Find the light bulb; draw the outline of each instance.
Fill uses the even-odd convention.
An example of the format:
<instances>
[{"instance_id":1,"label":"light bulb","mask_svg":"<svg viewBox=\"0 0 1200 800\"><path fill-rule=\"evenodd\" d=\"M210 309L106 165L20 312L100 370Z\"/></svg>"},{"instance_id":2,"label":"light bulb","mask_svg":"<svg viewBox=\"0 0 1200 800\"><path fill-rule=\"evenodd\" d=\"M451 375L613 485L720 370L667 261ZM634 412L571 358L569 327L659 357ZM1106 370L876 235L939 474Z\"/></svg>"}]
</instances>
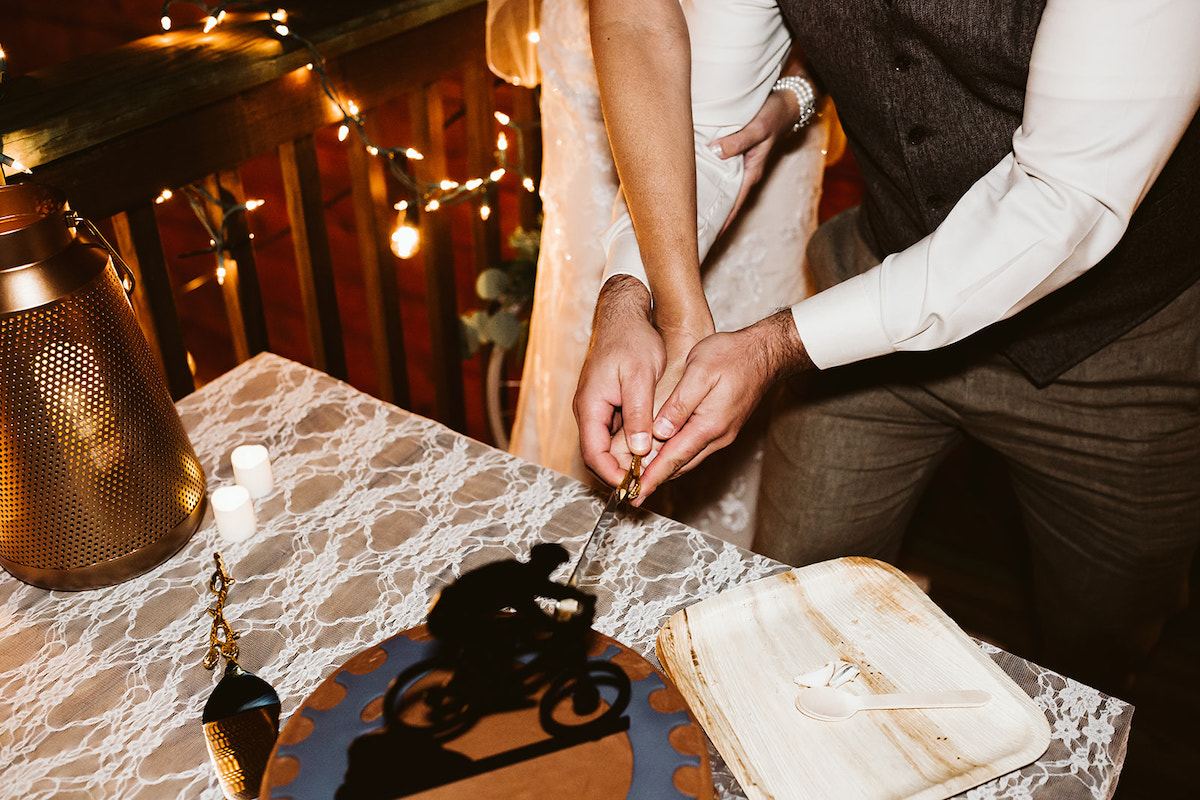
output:
<instances>
[{"instance_id":1,"label":"light bulb","mask_svg":"<svg viewBox=\"0 0 1200 800\"><path fill-rule=\"evenodd\" d=\"M502 125L508 125L511 121L509 116L497 110L494 114L495 119Z\"/></svg>"},{"instance_id":2,"label":"light bulb","mask_svg":"<svg viewBox=\"0 0 1200 800\"><path fill-rule=\"evenodd\" d=\"M275 32L281 37L287 37L290 33L289 27L283 24L275 25Z\"/></svg>"},{"instance_id":3,"label":"light bulb","mask_svg":"<svg viewBox=\"0 0 1200 800\"><path fill-rule=\"evenodd\" d=\"M209 16L205 18L205 22L203 30L204 33L209 33L217 24L218 20L214 16Z\"/></svg>"},{"instance_id":4,"label":"light bulb","mask_svg":"<svg viewBox=\"0 0 1200 800\"><path fill-rule=\"evenodd\" d=\"M171 26L171 20L169 16L163 15L160 21L163 30L166 31L170 30Z\"/></svg>"},{"instance_id":5,"label":"light bulb","mask_svg":"<svg viewBox=\"0 0 1200 800\"><path fill-rule=\"evenodd\" d=\"M406 156L410 159L415 160L423 160L424 157L423 154L413 148L409 147L405 152Z\"/></svg>"},{"instance_id":6,"label":"light bulb","mask_svg":"<svg viewBox=\"0 0 1200 800\"><path fill-rule=\"evenodd\" d=\"M436 199L432 199L425 207L425 211L436 211L440 206L440 202Z\"/></svg>"},{"instance_id":7,"label":"light bulb","mask_svg":"<svg viewBox=\"0 0 1200 800\"><path fill-rule=\"evenodd\" d=\"M505 174L504 168L498 168L492 171L489 176L492 181L499 181Z\"/></svg>"},{"instance_id":8,"label":"light bulb","mask_svg":"<svg viewBox=\"0 0 1200 800\"><path fill-rule=\"evenodd\" d=\"M522 184L527 191L532 192L534 191L535 187L533 180L529 177L527 177L523 180Z\"/></svg>"},{"instance_id":9,"label":"light bulb","mask_svg":"<svg viewBox=\"0 0 1200 800\"><path fill-rule=\"evenodd\" d=\"M538 31L534 30L529 32L526 37L530 43L537 44L540 40L540 35Z\"/></svg>"},{"instance_id":10,"label":"light bulb","mask_svg":"<svg viewBox=\"0 0 1200 800\"><path fill-rule=\"evenodd\" d=\"M465 184L465 188L469 191L473 191L474 190L483 184L483 179L479 178L475 178L470 180Z\"/></svg>"},{"instance_id":11,"label":"light bulb","mask_svg":"<svg viewBox=\"0 0 1200 800\"><path fill-rule=\"evenodd\" d=\"M340 142L345 141L349 133L349 129L348 125L342 124L338 130L337 137Z\"/></svg>"},{"instance_id":12,"label":"light bulb","mask_svg":"<svg viewBox=\"0 0 1200 800\"><path fill-rule=\"evenodd\" d=\"M507 150L508 144L505 134L502 131L497 138L497 149L501 151Z\"/></svg>"},{"instance_id":13,"label":"light bulb","mask_svg":"<svg viewBox=\"0 0 1200 800\"><path fill-rule=\"evenodd\" d=\"M405 259L413 257L419 251L420 240L419 229L405 222L394 230L391 236L391 250L398 258Z\"/></svg>"},{"instance_id":14,"label":"light bulb","mask_svg":"<svg viewBox=\"0 0 1200 800\"><path fill-rule=\"evenodd\" d=\"M486 221L490 216L491 211L490 206L486 205L482 205L479 210L479 215L481 219Z\"/></svg>"}]
</instances>

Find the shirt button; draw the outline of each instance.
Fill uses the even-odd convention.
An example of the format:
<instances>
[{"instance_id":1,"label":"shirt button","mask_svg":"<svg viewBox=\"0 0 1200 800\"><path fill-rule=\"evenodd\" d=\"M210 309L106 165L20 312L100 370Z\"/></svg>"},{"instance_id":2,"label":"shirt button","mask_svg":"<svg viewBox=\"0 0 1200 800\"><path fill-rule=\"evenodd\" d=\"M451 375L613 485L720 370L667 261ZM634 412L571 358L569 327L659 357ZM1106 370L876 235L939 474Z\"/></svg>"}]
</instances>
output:
<instances>
[{"instance_id":1,"label":"shirt button","mask_svg":"<svg viewBox=\"0 0 1200 800\"><path fill-rule=\"evenodd\" d=\"M907 143L912 146L918 146L929 137L930 133L929 129L921 125L917 125L910 129L907 135Z\"/></svg>"},{"instance_id":2,"label":"shirt button","mask_svg":"<svg viewBox=\"0 0 1200 800\"><path fill-rule=\"evenodd\" d=\"M894 67L897 72L905 72L909 70L913 64L912 58L902 53L901 55L897 56L894 62Z\"/></svg>"}]
</instances>

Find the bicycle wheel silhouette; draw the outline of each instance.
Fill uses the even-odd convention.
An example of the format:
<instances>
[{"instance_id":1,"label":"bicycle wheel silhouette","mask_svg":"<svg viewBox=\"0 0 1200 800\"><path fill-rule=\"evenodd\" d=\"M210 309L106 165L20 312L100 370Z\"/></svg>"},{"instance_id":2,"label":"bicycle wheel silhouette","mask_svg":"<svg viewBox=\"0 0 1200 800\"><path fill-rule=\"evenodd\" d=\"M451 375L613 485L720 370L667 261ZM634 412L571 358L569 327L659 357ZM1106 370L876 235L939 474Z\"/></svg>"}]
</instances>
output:
<instances>
[{"instance_id":1,"label":"bicycle wheel silhouette","mask_svg":"<svg viewBox=\"0 0 1200 800\"><path fill-rule=\"evenodd\" d=\"M438 739L451 738L478 722L479 712L454 691L452 683L454 672L436 659L428 659L411 665L392 681L383 699L383 711L387 725L404 727Z\"/></svg>"},{"instance_id":2,"label":"bicycle wheel silhouette","mask_svg":"<svg viewBox=\"0 0 1200 800\"><path fill-rule=\"evenodd\" d=\"M631 692L629 678L620 667L607 661L592 660L585 663L582 668L558 674L549 684L539 704L539 720L543 728L553 736L577 735L592 727L599 728L611 725L622 715L630 702Z\"/></svg>"}]
</instances>

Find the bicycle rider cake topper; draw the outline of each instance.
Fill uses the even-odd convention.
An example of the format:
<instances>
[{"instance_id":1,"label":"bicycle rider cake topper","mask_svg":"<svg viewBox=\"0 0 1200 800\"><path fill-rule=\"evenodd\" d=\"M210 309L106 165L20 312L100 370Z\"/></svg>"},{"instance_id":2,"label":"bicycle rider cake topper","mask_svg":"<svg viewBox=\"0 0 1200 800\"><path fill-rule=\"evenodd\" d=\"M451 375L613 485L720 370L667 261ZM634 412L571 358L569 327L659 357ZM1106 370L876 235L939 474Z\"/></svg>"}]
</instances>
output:
<instances>
[{"instance_id":1,"label":"bicycle rider cake topper","mask_svg":"<svg viewBox=\"0 0 1200 800\"><path fill-rule=\"evenodd\" d=\"M604 659L588 659L588 637L595 610L595 597L573 586L555 582L549 577L569 556L559 544L543 543L533 546L527 561L508 559L489 563L465 574L444 589L428 615L427 629L437 642L432 657L404 669L391 684L383 701L384 727L358 737L350 747L350 764L336 800L402 797L629 729L629 718L624 714L631 696L630 679L620 667ZM490 714L536 708L540 725L550 739L474 760L445 746ZM394 769L397 755L405 754L406 769ZM562 607L572 608L574 614L562 614Z\"/></svg>"}]
</instances>

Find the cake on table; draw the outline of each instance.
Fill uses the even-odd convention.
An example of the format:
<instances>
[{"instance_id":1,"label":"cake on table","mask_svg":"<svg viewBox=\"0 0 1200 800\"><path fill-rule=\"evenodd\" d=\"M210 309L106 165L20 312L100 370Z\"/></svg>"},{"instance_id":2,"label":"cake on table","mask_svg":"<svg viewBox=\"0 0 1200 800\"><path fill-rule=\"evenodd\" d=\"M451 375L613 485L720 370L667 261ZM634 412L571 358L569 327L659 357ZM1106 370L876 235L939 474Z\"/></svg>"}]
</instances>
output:
<instances>
[{"instance_id":1,"label":"cake on table","mask_svg":"<svg viewBox=\"0 0 1200 800\"><path fill-rule=\"evenodd\" d=\"M567 557L560 545L535 545L527 562L498 561L467 573L443 591L426 621L354 656L321 683L287 722L269 762L260 797L264 800L386 800L403 797L437 800L453 798L616 800L624 798L712 798L712 781L704 737L678 691L663 674L634 651L591 629L595 598L575 588L550 581L549 574Z\"/></svg>"}]
</instances>

